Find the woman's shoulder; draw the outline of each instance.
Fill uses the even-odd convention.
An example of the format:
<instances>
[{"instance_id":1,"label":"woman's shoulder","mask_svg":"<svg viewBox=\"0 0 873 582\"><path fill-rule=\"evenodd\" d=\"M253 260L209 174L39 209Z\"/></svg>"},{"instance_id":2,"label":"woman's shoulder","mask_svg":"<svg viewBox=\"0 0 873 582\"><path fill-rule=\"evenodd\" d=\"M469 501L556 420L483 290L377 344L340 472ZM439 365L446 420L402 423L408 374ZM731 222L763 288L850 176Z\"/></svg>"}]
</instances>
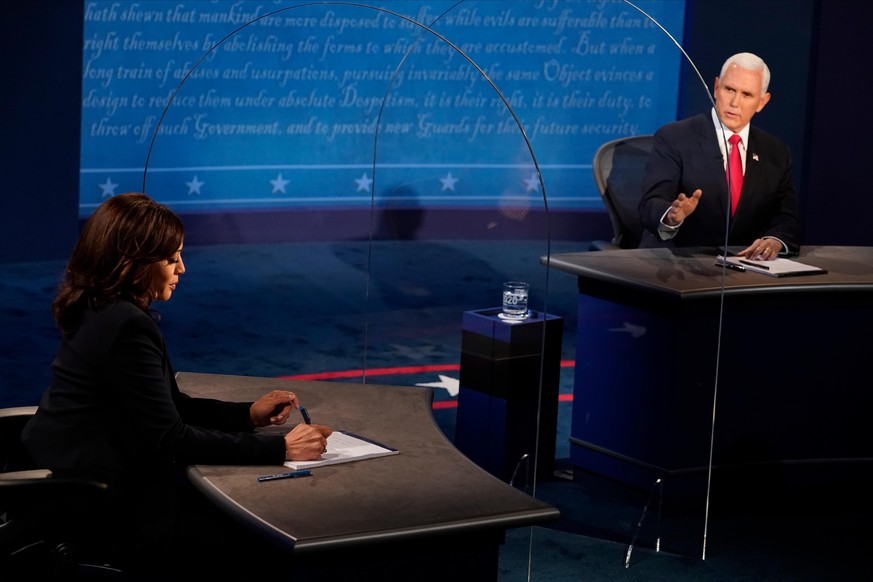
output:
<instances>
[{"instance_id":1,"label":"woman's shoulder","mask_svg":"<svg viewBox=\"0 0 873 582\"><path fill-rule=\"evenodd\" d=\"M92 327L100 328L106 332L111 333L116 330L131 326L157 330L157 324L152 314L139 307L130 301L122 299L97 306L92 306L87 309L83 318L81 327Z\"/></svg>"},{"instance_id":2,"label":"woman's shoulder","mask_svg":"<svg viewBox=\"0 0 873 582\"><path fill-rule=\"evenodd\" d=\"M85 360L102 361L112 350L134 338L143 339L156 345L162 345L162 335L157 324L148 313L129 301L121 300L98 306L91 306L86 309L80 324L73 335L65 337L64 343L80 353Z\"/></svg>"}]
</instances>

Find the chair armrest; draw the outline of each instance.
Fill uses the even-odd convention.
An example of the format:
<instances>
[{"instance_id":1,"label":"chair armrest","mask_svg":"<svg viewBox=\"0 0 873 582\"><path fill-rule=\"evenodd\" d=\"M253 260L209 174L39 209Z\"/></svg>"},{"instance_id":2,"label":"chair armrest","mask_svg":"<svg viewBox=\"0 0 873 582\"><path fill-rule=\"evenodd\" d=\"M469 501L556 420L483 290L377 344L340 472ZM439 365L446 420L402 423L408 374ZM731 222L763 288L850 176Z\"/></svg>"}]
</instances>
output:
<instances>
[{"instance_id":1,"label":"chair armrest","mask_svg":"<svg viewBox=\"0 0 873 582\"><path fill-rule=\"evenodd\" d=\"M9 471L0 473L0 480L11 480L34 479L44 479L52 476L52 472L47 469L33 469L29 470Z\"/></svg>"},{"instance_id":2,"label":"chair armrest","mask_svg":"<svg viewBox=\"0 0 873 582\"><path fill-rule=\"evenodd\" d=\"M47 501L54 501L66 499L80 499L107 494L109 488L107 483L91 479L70 477L53 477L50 472L41 477L37 476L42 470L3 473L0 479L0 511L14 508L15 510L31 507L36 508L45 505Z\"/></svg>"}]
</instances>

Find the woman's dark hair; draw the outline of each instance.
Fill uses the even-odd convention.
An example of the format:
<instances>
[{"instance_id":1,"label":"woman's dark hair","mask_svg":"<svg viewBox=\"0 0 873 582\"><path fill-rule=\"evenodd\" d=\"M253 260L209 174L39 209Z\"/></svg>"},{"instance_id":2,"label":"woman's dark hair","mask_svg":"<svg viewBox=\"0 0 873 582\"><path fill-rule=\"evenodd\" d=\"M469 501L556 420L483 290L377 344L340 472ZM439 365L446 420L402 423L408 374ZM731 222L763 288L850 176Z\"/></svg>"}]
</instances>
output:
<instances>
[{"instance_id":1,"label":"woman's dark hair","mask_svg":"<svg viewBox=\"0 0 873 582\"><path fill-rule=\"evenodd\" d=\"M73 334L78 327L88 302L98 306L124 298L147 310L153 299L150 288L155 263L171 258L179 249L184 239L183 225L178 216L165 206L140 193L127 193L114 196L102 203L85 223L67 265L64 277L52 305L52 314L59 329L65 334Z\"/></svg>"}]
</instances>

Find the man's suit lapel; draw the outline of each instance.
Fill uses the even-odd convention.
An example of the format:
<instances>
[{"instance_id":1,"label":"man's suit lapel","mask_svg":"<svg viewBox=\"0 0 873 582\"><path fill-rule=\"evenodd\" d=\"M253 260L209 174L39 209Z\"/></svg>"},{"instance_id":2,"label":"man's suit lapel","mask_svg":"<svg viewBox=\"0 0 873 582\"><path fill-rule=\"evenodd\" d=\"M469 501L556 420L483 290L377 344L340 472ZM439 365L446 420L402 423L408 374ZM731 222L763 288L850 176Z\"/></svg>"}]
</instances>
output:
<instances>
[{"instance_id":1,"label":"man's suit lapel","mask_svg":"<svg viewBox=\"0 0 873 582\"><path fill-rule=\"evenodd\" d=\"M745 171L740 201L738 209L742 207L743 203L743 198L756 191L756 185L761 175L763 167L763 162L762 154L757 150L756 129L752 127L749 134L749 143L747 147Z\"/></svg>"},{"instance_id":2,"label":"man's suit lapel","mask_svg":"<svg viewBox=\"0 0 873 582\"><path fill-rule=\"evenodd\" d=\"M718 185L715 192L704 192L704 196L716 196L718 205L724 219L728 201L728 195L724 163L717 141L718 137L709 114L700 115L700 122L698 126L698 137L702 160L706 160L706 170L710 175L710 183Z\"/></svg>"}]
</instances>

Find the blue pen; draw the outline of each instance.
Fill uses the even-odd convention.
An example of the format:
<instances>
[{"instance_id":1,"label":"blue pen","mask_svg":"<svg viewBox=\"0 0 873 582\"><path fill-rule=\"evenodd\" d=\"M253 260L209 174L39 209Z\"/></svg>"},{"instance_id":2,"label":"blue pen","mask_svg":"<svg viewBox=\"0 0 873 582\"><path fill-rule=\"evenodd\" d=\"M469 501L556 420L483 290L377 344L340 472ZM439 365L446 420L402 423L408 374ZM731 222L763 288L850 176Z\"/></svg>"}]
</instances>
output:
<instances>
[{"instance_id":1,"label":"blue pen","mask_svg":"<svg viewBox=\"0 0 873 582\"><path fill-rule=\"evenodd\" d=\"M747 270L743 266L729 261L723 256L718 256L716 261L716 265L741 272Z\"/></svg>"},{"instance_id":2,"label":"blue pen","mask_svg":"<svg viewBox=\"0 0 873 582\"><path fill-rule=\"evenodd\" d=\"M311 470L302 470L280 474L260 476L258 477L258 481L261 482L273 480L293 478L311 476Z\"/></svg>"},{"instance_id":3,"label":"blue pen","mask_svg":"<svg viewBox=\"0 0 873 582\"><path fill-rule=\"evenodd\" d=\"M742 265L739 265L725 261L723 262L717 262L716 265L724 267L733 270L740 271L742 272L746 270Z\"/></svg>"},{"instance_id":4,"label":"blue pen","mask_svg":"<svg viewBox=\"0 0 873 582\"><path fill-rule=\"evenodd\" d=\"M300 405L299 410L306 425L307 424L311 424L311 420L309 415L305 407L301 406Z\"/></svg>"}]
</instances>

